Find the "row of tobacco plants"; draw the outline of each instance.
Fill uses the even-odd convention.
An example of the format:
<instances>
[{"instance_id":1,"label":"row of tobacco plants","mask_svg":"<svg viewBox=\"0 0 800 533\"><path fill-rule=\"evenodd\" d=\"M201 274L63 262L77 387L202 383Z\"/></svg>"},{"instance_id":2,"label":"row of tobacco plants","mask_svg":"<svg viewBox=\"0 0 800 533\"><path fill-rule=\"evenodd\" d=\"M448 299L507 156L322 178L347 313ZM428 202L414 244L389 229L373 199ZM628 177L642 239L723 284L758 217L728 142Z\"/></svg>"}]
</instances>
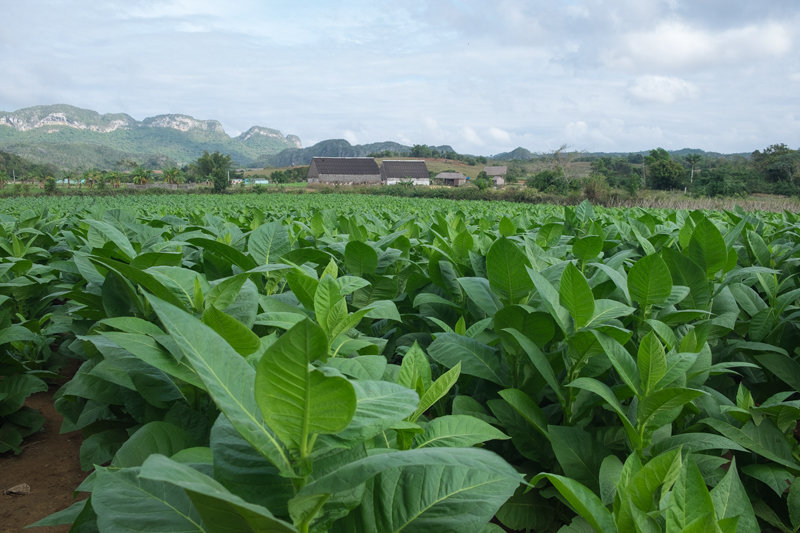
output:
<instances>
[{"instance_id":1,"label":"row of tobacco plants","mask_svg":"<svg viewBox=\"0 0 800 533\"><path fill-rule=\"evenodd\" d=\"M0 450L18 450L22 439L42 425L41 415L22 405L29 393L45 389L69 359L79 360L80 369L55 395L65 431L82 430L81 465L92 474L75 490L91 495L36 525L73 524L71 531L324 532L720 532L793 531L800 526L800 458L796 430L800 418L799 289L800 223L793 213L700 212L599 209L585 203L576 207L330 195L275 195L264 197L175 197L15 199L0 204Z\"/></svg>"}]
</instances>

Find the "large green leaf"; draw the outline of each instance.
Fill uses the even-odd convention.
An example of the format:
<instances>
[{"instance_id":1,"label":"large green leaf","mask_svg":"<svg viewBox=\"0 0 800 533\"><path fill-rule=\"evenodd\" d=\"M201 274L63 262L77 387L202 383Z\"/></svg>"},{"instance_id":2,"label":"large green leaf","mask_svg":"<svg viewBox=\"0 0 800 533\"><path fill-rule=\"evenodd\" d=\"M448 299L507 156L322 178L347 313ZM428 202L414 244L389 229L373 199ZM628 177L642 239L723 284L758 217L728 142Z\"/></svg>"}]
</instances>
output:
<instances>
[{"instance_id":1,"label":"large green leaf","mask_svg":"<svg viewBox=\"0 0 800 533\"><path fill-rule=\"evenodd\" d=\"M757 361L784 382L792 387L796 391L800 391L800 363L785 355L776 353L765 353L754 357Z\"/></svg>"},{"instance_id":2,"label":"large green leaf","mask_svg":"<svg viewBox=\"0 0 800 533\"><path fill-rule=\"evenodd\" d=\"M531 484L536 484L543 479L548 479L580 516L584 518L597 532L614 533L618 531L617 526L611 514L601 501L591 490L574 480L569 478L553 474L539 474L531 480Z\"/></svg>"},{"instance_id":3,"label":"large green leaf","mask_svg":"<svg viewBox=\"0 0 800 533\"><path fill-rule=\"evenodd\" d=\"M595 235L588 235L578 239L574 242L572 250L574 257L582 263L586 263L591 260L597 257L602 250L603 246L603 241L602 237Z\"/></svg>"},{"instance_id":4,"label":"large green leaf","mask_svg":"<svg viewBox=\"0 0 800 533\"><path fill-rule=\"evenodd\" d=\"M203 323L210 327L226 340L226 342L238 353L243 356L249 355L257 351L261 346L261 342L258 336L243 324L234 318L221 311L212 305L205 310L202 317Z\"/></svg>"},{"instance_id":5,"label":"large green leaf","mask_svg":"<svg viewBox=\"0 0 800 533\"><path fill-rule=\"evenodd\" d=\"M423 433L414 438L414 448L437 447L449 447L453 448L470 447L489 440L502 440L509 439L509 437L489 424L469 415L449 415L434 419L426 425Z\"/></svg>"},{"instance_id":6,"label":"large green leaf","mask_svg":"<svg viewBox=\"0 0 800 533\"><path fill-rule=\"evenodd\" d=\"M127 236L113 226L105 222L89 219L84 219L83 221L104 237L115 244L119 253L129 262L136 257L136 253ZM102 249L103 245L95 247Z\"/></svg>"},{"instance_id":7,"label":"large green leaf","mask_svg":"<svg viewBox=\"0 0 800 533\"><path fill-rule=\"evenodd\" d=\"M260 360L255 381L255 397L265 421L287 447L299 448L303 455L312 451L306 448L312 435L337 433L347 427L356 409L356 395L352 385L345 378L325 376L321 371L310 368L311 362L318 359L327 360L329 347L325 334L320 327L308 320L304 320L293 327L268 348Z\"/></svg>"},{"instance_id":8,"label":"large green leaf","mask_svg":"<svg viewBox=\"0 0 800 533\"><path fill-rule=\"evenodd\" d=\"M470 338L461 336L454 333L445 333L437 336L436 340L428 347L428 353L436 361L451 369L461 362L461 372L488 380L499 385L504 385L507 371L496 349Z\"/></svg>"},{"instance_id":9,"label":"large green leaf","mask_svg":"<svg viewBox=\"0 0 800 533\"><path fill-rule=\"evenodd\" d=\"M600 465L594 451L592 438L590 434L578 427L550 425L549 430L550 439L557 459L565 475L587 487L598 495L600 490L599 469Z\"/></svg>"},{"instance_id":10,"label":"large green leaf","mask_svg":"<svg viewBox=\"0 0 800 533\"><path fill-rule=\"evenodd\" d=\"M800 472L800 465L791 459L791 454L787 454L783 448L787 447L784 438L782 443L774 438L783 438L778 436L763 438L758 440L745 431L720 420L707 418L700 421L742 446L774 462L785 466L796 474ZM767 427L771 422L766 420L756 427L751 420L745 427L752 432L761 432L761 426L765 426L763 430L766 437ZM759 440L768 441L773 446L769 447ZM777 430L772 423L772 428Z\"/></svg>"},{"instance_id":11,"label":"large green leaf","mask_svg":"<svg viewBox=\"0 0 800 533\"><path fill-rule=\"evenodd\" d=\"M634 393L638 393L641 387L640 374L635 361L628 351L614 338L599 331L595 330L592 332L603 349L609 360L623 380Z\"/></svg>"},{"instance_id":12,"label":"large green leaf","mask_svg":"<svg viewBox=\"0 0 800 533\"><path fill-rule=\"evenodd\" d=\"M662 249L662 256L670 271L673 282L676 285L689 287L690 292L688 297L683 301L681 305L692 309L706 309L711 301L711 292L706 274L702 267L701 267L691 259L679 251L669 248Z\"/></svg>"},{"instance_id":13,"label":"large green leaf","mask_svg":"<svg viewBox=\"0 0 800 533\"><path fill-rule=\"evenodd\" d=\"M549 281L537 271L530 268L525 268L538 293L550 314L563 331L567 332L569 328L569 311L561 305L559 293Z\"/></svg>"},{"instance_id":14,"label":"large green leaf","mask_svg":"<svg viewBox=\"0 0 800 533\"><path fill-rule=\"evenodd\" d=\"M137 269L119 261L107 258L95 256L90 256L91 261L98 263L111 270L130 279L131 281L140 285L145 289L160 299L165 301L183 310L187 309L179 298L150 273Z\"/></svg>"},{"instance_id":15,"label":"large green leaf","mask_svg":"<svg viewBox=\"0 0 800 533\"><path fill-rule=\"evenodd\" d=\"M561 384L557 379L550 363L543 353L539 349L537 345L517 330L512 328L508 328L503 330L514 337L528 356L536 369L555 392L559 399L563 399L563 394Z\"/></svg>"},{"instance_id":16,"label":"large green leaf","mask_svg":"<svg viewBox=\"0 0 800 533\"><path fill-rule=\"evenodd\" d=\"M506 302L512 304L516 303L533 289L533 285L525 270L526 266L531 266L525 255L514 242L505 237L501 237L493 243L486 255L486 269L491 288Z\"/></svg>"},{"instance_id":17,"label":"large green leaf","mask_svg":"<svg viewBox=\"0 0 800 533\"><path fill-rule=\"evenodd\" d=\"M629 420L626 413L615 394L608 386L601 382L591 378L578 378L566 386L579 388L596 394L608 403L617 414L624 427L632 445L637 448L641 442L641 438Z\"/></svg>"},{"instance_id":18,"label":"large green leaf","mask_svg":"<svg viewBox=\"0 0 800 533\"><path fill-rule=\"evenodd\" d=\"M111 531L123 533L141 533L162 531L210 533L202 524L202 518L182 488L173 485L140 477L140 467L116 471L98 468L92 496L92 507L97 515L97 525L100 531Z\"/></svg>"},{"instance_id":19,"label":"large green leaf","mask_svg":"<svg viewBox=\"0 0 800 533\"><path fill-rule=\"evenodd\" d=\"M244 271L248 271L259 266L252 257L246 255L237 249L227 244L210 239L202 238L191 238L186 241L204 250L204 253L210 252L226 259L229 263L237 266Z\"/></svg>"},{"instance_id":20,"label":"large green leaf","mask_svg":"<svg viewBox=\"0 0 800 533\"><path fill-rule=\"evenodd\" d=\"M405 354L402 361L397 383L412 390L416 390L418 381L420 381L422 386L422 391L417 391L421 394L428 389L429 389L432 383L432 374L429 360L416 341Z\"/></svg>"},{"instance_id":21,"label":"large green leaf","mask_svg":"<svg viewBox=\"0 0 800 533\"><path fill-rule=\"evenodd\" d=\"M245 440L230 423L225 415L220 415L213 426L210 435L210 444L213 456L214 479L222 484L226 489L249 502L264 506L277 516L288 516L288 501L295 494L291 479L279 475L279 471Z\"/></svg>"},{"instance_id":22,"label":"large green leaf","mask_svg":"<svg viewBox=\"0 0 800 533\"><path fill-rule=\"evenodd\" d=\"M274 434L263 421L254 396L252 387L255 380L255 370L214 331L192 316L154 297L147 297L162 323L184 353L218 406L245 439L258 450L286 475L293 475L291 463L287 453Z\"/></svg>"},{"instance_id":23,"label":"large green leaf","mask_svg":"<svg viewBox=\"0 0 800 533\"><path fill-rule=\"evenodd\" d=\"M454 367L443 374L427 389L420 399L419 405L414 414L410 417L410 421L414 422L437 402L445 396L456 383L461 371L461 364L457 363Z\"/></svg>"},{"instance_id":24,"label":"large green leaf","mask_svg":"<svg viewBox=\"0 0 800 533\"><path fill-rule=\"evenodd\" d=\"M171 456L184 449L196 446L196 443L192 436L185 431L169 423L158 421L154 421L144 425L135 432L122 446L116 454L111 464L112 467L123 468L141 466L149 455L156 454Z\"/></svg>"},{"instance_id":25,"label":"large green leaf","mask_svg":"<svg viewBox=\"0 0 800 533\"><path fill-rule=\"evenodd\" d=\"M497 512L497 519L509 529L521 531L546 531L553 521L555 512L551 503L542 496L533 491L525 491L525 487L519 487L516 492ZM494 524L490 524L480 533L502 533L506 530ZM497 529L488 529L492 527Z\"/></svg>"},{"instance_id":26,"label":"large green leaf","mask_svg":"<svg viewBox=\"0 0 800 533\"><path fill-rule=\"evenodd\" d=\"M314 308L317 322L327 336L335 338L333 334L335 328L347 318L348 312L346 301L341 295L338 284L332 277L327 276L320 281L314 297Z\"/></svg>"},{"instance_id":27,"label":"large green leaf","mask_svg":"<svg viewBox=\"0 0 800 533\"><path fill-rule=\"evenodd\" d=\"M575 329L578 329L586 325L593 317L595 308L595 302L594 297L588 283L582 273L570 262L566 266L562 274L559 293L561 305L567 309L575 322Z\"/></svg>"},{"instance_id":28,"label":"large green leaf","mask_svg":"<svg viewBox=\"0 0 800 533\"><path fill-rule=\"evenodd\" d=\"M632 299L637 302L645 309L652 305L666 302L672 291L673 282L669 269L663 259L657 255L648 255L638 260L629 271L627 281L628 289Z\"/></svg>"},{"instance_id":29,"label":"large green leaf","mask_svg":"<svg viewBox=\"0 0 800 533\"><path fill-rule=\"evenodd\" d=\"M183 357L179 362L168 352L164 349L150 336L136 333L112 332L101 332L101 335L118 345L145 362L172 376L176 377L201 389L206 388L192 367Z\"/></svg>"},{"instance_id":30,"label":"large green leaf","mask_svg":"<svg viewBox=\"0 0 800 533\"><path fill-rule=\"evenodd\" d=\"M538 431L549 440L550 439L548 425L548 421L546 416L535 402L524 392L517 389L507 389L499 392L499 394L524 420Z\"/></svg>"},{"instance_id":31,"label":"large green leaf","mask_svg":"<svg viewBox=\"0 0 800 533\"><path fill-rule=\"evenodd\" d=\"M366 274L371 274L375 273L378 263L378 257L377 253L371 246L359 241L351 241L347 243L344 254L345 265L350 275L362 277Z\"/></svg>"},{"instance_id":32,"label":"large green leaf","mask_svg":"<svg viewBox=\"0 0 800 533\"><path fill-rule=\"evenodd\" d=\"M740 533L756 533L760 531L750 500L739 478L735 458L734 458L727 473L711 491L711 497L714 504L717 519L738 517L738 527L736 531Z\"/></svg>"},{"instance_id":33,"label":"large green leaf","mask_svg":"<svg viewBox=\"0 0 800 533\"><path fill-rule=\"evenodd\" d=\"M790 473L786 468L776 464L751 464L745 466L741 469L744 473L766 484L775 492L778 497L781 497L784 493L794 482L796 477Z\"/></svg>"},{"instance_id":34,"label":"large green leaf","mask_svg":"<svg viewBox=\"0 0 800 533\"><path fill-rule=\"evenodd\" d=\"M345 491L374 477L374 488L366 498L370 500L367 520L373 527L372 531L394 531L415 532L452 531L478 533L522 482L520 475L500 457L488 451L476 448L462 448L456 453L447 448L423 448L414 450L379 454L345 465L336 471L306 485L298 494L305 496ZM386 498L391 494L402 494L402 498Z\"/></svg>"},{"instance_id":35,"label":"large green leaf","mask_svg":"<svg viewBox=\"0 0 800 533\"><path fill-rule=\"evenodd\" d=\"M666 375L667 363L665 352L663 347L656 337L654 333L650 331L642 340L639 346L637 361L637 365L639 369L642 391L644 395L649 394L656 384Z\"/></svg>"},{"instance_id":36,"label":"large green leaf","mask_svg":"<svg viewBox=\"0 0 800 533\"><path fill-rule=\"evenodd\" d=\"M709 218L704 218L697 225L692 233L691 239L685 251L688 257L703 268L704 268L709 278L713 278L714 275L725 266L727 259L727 248L720 232Z\"/></svg>"},{"instance_id":37,"label":"large green leaf","mask_svg":"<svg viewBox=\"0 0 800 533\"><path fill-rule=\"evenodd\" d=\"M379 380L384 375L387 364L386 357L378 355L376 356L360 356L349 358L338 357L329 359L327 365L336 369L346 375L356 379L369 380Z\"/></svg>"},{"instance_id":38,"label":"large green leaf","mask_svg":"<svg viewBox=\"0 0 800 533\"><path fill-rule=\"evenodd\" d=\"M23 405L27 397L34 393L47 390L47 384L39 378L29 374L19 374L17 375L3 378L0 382L0 416L7 416L19 410Z\"/></svg>"},{"instance_id":39,"label":"large green leaf","mask_svg":"<svg viewBox=\"0 0 800 533\"><path fill-rule=\"evenodd\" d=\"M346 446L362 442L381 433L412 414L417 410L419 398L416 392L404 386L384 381L375 381L359 380L351 382L356 394L357 400L356 410L348 427L343 431L328 439Z\"/></svg>"},{"instance_id":40,"label":"large green leaf","mask_svg":"<svg viewBox=\"0 0 800 533\"><path fill-rule=\"evenodd\" d=\"M639 403L638 414L639 423L645 426L651 425L655 427L659 427L672 421L678 414L674 411L702 395L706 393L702 391L682 388L667 388L655 392L647 396Z\"/></svg>"},{"instance_id":41,"label":"large green leaf","mask_svg":"<svg viewBox=\"0 0 800 533\"><path fill-rule=\"evenodd\" d=\"M463 277L458 279L459 283L469 297L487 316L492 317L504 307L501 302L492 290L489 281L483 278L475 278Z\"/></svg>"},{"instance_id":42,"label":"large green leaf","mask_svg":"<svg viewBox=\"0 0 800 533\"><path fill-rule=\"evenodd\" d=\"M292 525L274 517L269 510L261 506L250 503L231 493L215 480L186 465L171 460L163 455L156 454L149 457L141 468L139 477L145 479L179 487L185 491L200 515L207 530L211 533L221 533L230 531L260 533L289 533L298 531Z\"/></svg>"},{"instance_id":43,"label":"large green leaf","mask_svg":"<svg viewBox=\"0 0 800 533\"><path fill-rule=\"evenodd\" d=\"M281 257L291 249L287 228L277 221L264 224L251 233L248 240L248 252L258 265L264 265L270 263L277 263Z\"/></svg>"},{"instance_id":44,"label":"large green leaf","mask_svg":"<svg viewBox=\"0 0 800 533\"><path fill-rule=\"evenodd\" d=\"M714 504L701 473L693 460L686 460L671 493L670 503L666 511L666 523L667 531L680 531L699 518L705 519L709 515L714 516Z\"/></svg>"}]
</instances>

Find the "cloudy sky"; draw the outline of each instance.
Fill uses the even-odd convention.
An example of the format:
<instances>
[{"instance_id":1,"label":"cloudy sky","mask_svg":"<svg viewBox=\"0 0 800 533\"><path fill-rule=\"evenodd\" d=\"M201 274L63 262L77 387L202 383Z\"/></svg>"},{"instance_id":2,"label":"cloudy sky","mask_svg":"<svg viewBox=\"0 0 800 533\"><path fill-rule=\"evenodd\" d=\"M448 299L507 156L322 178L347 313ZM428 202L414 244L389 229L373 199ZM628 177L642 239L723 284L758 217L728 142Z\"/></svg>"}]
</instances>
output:
<instances>
[{"instance_id":1,"label":"cloudy sky","mask_svg":"<svg viewBox=\"0 0 800 533\"><path fill-rule=\"evenodd\" d=\"M521 146L540 153L564 144L590 151L638 151L660 146L668 149L693 148L725 152L748 152L781 141L796 149L800 142L800 3L795 0L436 0L227 0L24 0L0 0L0 110L9 111L40 104L65 103L102 112L125 112L140 120L156 114L183 113L202 119L218 119L232 136L257 124L300 136L305 147L324 139L344 138L356 144L388 140L404 143L449 144L460 152L489 155Z\"/></svg>"}]
</instances>

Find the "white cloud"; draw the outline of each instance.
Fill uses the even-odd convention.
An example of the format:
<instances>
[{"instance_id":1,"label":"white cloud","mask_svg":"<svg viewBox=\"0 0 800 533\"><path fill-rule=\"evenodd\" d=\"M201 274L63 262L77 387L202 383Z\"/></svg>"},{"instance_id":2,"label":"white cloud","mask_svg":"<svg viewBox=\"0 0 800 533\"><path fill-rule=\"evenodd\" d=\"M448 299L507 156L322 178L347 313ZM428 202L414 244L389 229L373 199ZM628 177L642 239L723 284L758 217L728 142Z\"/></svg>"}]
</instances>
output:
<instances>
[{"instance_id":1,"label":"white cloud","mask_svg":"<svg viewBox=\"0 0 800 533\"><path fill-rule=\"evenodd\" d=\"M653 76L642 76L635 79L633 84L629 86L627 90L629 94L636 102L647 103L670 104L680 100L691 99L695 98L699 95L699 91L698 87L690 82L675 77Z\"/></svg>"},{"instance_id":2,"label":"white cloud","mask_svg":"<svg viewBox=\"0 0 800 533\"><path fill-rule=\"evenodd\" d=\"M205 119L219 119L228 132L243 131L256 124L300 136L305 146L344 135L351 142L365 143L396 139L405 144L448 144L460 152L491 154L522 146L538 153L568 142L577 148L610 151L693 147L726 152L745 152L777 142L800 146L800 124L786 119L787 110L800 109L800 4L795 0L708 0L699 3L686 0L463 0L348 0L300 3L235 0L222 4L213 0L111 0L101 3L87 1L27 0L2 6L4 25L0 37L0 63L7 82L0 86L0 109L8 111L46 103L66 103L103 112L126 112L139 119L161 113L182 113ZM26 35L31 26L37 27L37 40Z\"/></svg>"},{"instance_id":3,"label":"white cloud","mask_svg":"<svg viewBox=\"0 0 800 533\"><path fill-rule=\"evenodd\" d=\"M358 139L356 135L353 131L349 130L345 130L343 134L343 138L348 141L351 145L354 145L359 144Z\"/></svg>"},{"instance_id":4,"label":"white cloud","mask_svg":"<svg viewBox=\"0 0 800 533\"><path fill-rule=\"evenodd\" d=\"M481 138L473 128L469 127L463 127L461 131L461 135L464 140L469 144L476 147L480 147L485 146L486 143Z\"/></svg>"},{"instance_id":5,"label":"white cloud","mask_svg":"<svg viewBox=\"0 0 800 533\"><path fill-rule=\"evenodd\" d=\"M716 31L700 28L679 20L671 20L644 31L633 30L623 35L619 48L606 54L606 61L611 66L637 70L695 70L763 61L767 58L784 55L793 49L793 31L791 24L772 22L748 25Z\"/></svg>"},{"instance_id":6,"label":"white cloud","mask_svg":"<svg viewBox=\"0 0 800 533\"><path fill-rule=\"evenodd\" d=\"M568 123L564 130L565 136L569 139L579 139L585 136L589 130L588 126L585 122L581 121Z\"/></svg>"},{"instance_id":7,"label":"white cloud","mask_svg":"<svg viewBox=\"0 0 800 533\"><path fill-rule=\"evenodd\" d=\"M494 127L490 127L487 131L487 135L497 143L502 144L507 144L511 143L511 137L509 133L499 128Z\"/></svg>"}]
</instances>

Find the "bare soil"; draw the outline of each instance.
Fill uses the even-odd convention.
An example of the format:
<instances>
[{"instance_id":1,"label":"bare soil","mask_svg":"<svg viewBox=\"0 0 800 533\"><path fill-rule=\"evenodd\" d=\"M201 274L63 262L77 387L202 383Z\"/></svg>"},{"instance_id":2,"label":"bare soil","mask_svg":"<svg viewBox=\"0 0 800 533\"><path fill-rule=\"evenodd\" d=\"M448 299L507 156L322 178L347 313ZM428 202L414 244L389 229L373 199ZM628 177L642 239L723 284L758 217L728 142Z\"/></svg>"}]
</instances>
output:
<instances>
[{"instance_id":1,"label":"bare soil","mask_svg":"<svg viewBox=\"0 0 800 533\"><path fill-rule=\"evenodd\" d=\"M26 402L27 406L38 410L45 418L43 430L24 439L22 453L16 457L11 451L0 455L0 533L21 533L24 527L58 511L65 509L74 503L73 491L89 474L80 469L79 451L82 440L81 431L63 434L59 433L63 417L54 409L53 396L60 385L51 385L50 390L32 395ZM66 533L71 529L69 525L54 527L44 527L25 530L30 533ZM6 495L2 491L23 483L29 484L31 492L25 495ZM77 499L83 499L89 495L84 493Z\"/></svg>"}]
</instances>

